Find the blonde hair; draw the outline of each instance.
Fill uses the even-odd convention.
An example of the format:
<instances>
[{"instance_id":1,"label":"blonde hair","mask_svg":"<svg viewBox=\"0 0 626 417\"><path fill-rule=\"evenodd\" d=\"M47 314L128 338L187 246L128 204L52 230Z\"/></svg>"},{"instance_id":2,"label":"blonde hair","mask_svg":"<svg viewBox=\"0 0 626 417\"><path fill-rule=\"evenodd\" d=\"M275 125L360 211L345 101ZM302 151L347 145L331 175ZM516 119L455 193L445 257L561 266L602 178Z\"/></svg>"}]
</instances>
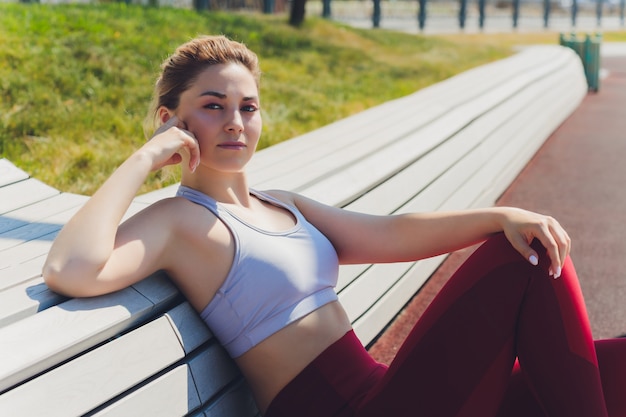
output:
<instances>
[{"instance_id":1,"label":"blonde hair","mask_svg":"<svg viewBox=\"0 0 626 417\"><path fill-rule=\"evenodd\" d=\"M161 66L161 72L155 85L151 106L145 122L144 129L148 138L159 124L158 115L158 110L162 106L173 111L178 107L181 94L191 87L201 72L211 65L230 63L236 63L242 65L250 71L254 78L258 88L261 74L257 55L241 43L221 36L200 36L178 47L173 54L164 61Z\"/></svg>"}]
</instances>

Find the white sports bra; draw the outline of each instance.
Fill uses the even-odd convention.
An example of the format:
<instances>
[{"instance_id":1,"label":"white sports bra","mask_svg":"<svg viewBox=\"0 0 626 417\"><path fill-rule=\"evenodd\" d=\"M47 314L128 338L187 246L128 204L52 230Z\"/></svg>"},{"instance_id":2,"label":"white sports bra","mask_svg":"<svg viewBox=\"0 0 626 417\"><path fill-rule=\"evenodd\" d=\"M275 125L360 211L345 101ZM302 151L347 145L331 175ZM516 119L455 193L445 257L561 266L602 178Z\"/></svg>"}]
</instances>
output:
<instances>
[{"instance_id":1,"label":"white sports bra","mask_svg":"<svg viewBox=\"0 0 626 417\"><path fill-rule=\"evenodd\" d=\"M338 260L336 252L329 240L303 217L297 208L283 203L266 194L253 190L249 191L256 197L290 211L297 220L295 226L283 232L272 232L260 229L239 218L209 196L185 186L180 186L177 195L207 208L226 225L234 238L235 252L232 266L222 286L201 314L202 318L232 357L238 357L271 335L322 306L338 299L335 289L338 275Z\"/></svg>"}]
</instances>

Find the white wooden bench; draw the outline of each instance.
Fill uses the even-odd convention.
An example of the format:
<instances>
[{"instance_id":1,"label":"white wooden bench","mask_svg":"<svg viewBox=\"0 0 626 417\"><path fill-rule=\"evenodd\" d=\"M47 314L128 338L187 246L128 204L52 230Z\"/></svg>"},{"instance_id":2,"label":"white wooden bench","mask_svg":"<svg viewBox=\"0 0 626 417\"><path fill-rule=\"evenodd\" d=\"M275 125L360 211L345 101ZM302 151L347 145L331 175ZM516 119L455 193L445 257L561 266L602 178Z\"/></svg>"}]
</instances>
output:
<instances>
[{"instance_id":1,"label":"white wooden bench","mask_svg":"<svg viewBox=\"0 0 626 417\"><path fill-rule=\"evenodd\" d=\"M67 299L48 291L39 272L55 234L88 197L62 193L34 179L5 160L0 160L0 416L194 416L249 417L260 415L239 372L206 327L165 276L157 274L128 289L105 296L86 299ZM336 206L375 214L467 208L492 205L551 133L570 115L588 90L580 60L571 50L557 46L530 47L511 57L466 72L438 84L258 152L248 171L256 189L287 188ZM361 340L368 346L434 272L444 256L413 263L340 267L339 295ZM137 197L128 214L175 192L174 186Z\"/></svg>"}]
</instances>

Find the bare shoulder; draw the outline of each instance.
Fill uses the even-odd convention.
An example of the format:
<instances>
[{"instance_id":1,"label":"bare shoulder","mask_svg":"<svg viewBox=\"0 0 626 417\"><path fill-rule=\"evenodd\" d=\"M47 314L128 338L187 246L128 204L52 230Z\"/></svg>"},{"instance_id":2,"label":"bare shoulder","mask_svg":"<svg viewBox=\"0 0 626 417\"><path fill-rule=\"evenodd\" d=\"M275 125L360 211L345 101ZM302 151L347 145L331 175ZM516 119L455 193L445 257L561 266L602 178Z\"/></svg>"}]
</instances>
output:
<instances>
[{"instance_id":1,"label":"bare shoulder","mask_svg":"<svg viewBox=\"0 0 626 417\"><path fill-rule=\"evenodd\" d=\"M169 197L156 202L143 209L132 217L132 221L148 222L153 227L157 227L162 230L168 230L174 235L184 235L198 231L198 226L205 224L215 224L218 220L211 211L182 197Z\"/></svg>"},{"instance_id":2,"label":"bare shoulder","mask_svg":"<svg viewBox=\"0 0 626 417\"><path fill-rule=\"evenodd\" d=\"M170 231L167 247L163 255L164 268L189 301L197 310L201 310L212 298L225 279L231 267L234 254L234 245L229 231L219 219L209 210L182 197L172 197L158 202L146 209L155 214L146 213L155 221L163 222Z\"/></svg>"}]
</instances>

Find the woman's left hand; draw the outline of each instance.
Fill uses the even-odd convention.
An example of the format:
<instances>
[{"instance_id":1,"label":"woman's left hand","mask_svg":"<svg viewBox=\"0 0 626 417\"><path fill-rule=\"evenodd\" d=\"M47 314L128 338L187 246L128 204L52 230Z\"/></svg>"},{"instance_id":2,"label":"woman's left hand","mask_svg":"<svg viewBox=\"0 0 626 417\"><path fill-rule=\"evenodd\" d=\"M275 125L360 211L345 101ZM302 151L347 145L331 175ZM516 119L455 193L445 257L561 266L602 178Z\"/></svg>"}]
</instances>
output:
<instances>
[{"instance_id":1,"label":"woman's left hand","mask_svg":"<svg viewBox=\"0 0 626 417\"><path fill-rule=\"evenodd\" d=\"M538 264L538 254L530 245L534 238L538 239L546 249L551 261L550 273L554 278L558 278L561 273L561 269L570 251L571 243L571 239L563 227L552 217L516 208L508 208L505 213L504 219L502 223L502 229L505 235L515 249L523 255L528 261L534 265Z\"/></svg>"}]
</instances>

